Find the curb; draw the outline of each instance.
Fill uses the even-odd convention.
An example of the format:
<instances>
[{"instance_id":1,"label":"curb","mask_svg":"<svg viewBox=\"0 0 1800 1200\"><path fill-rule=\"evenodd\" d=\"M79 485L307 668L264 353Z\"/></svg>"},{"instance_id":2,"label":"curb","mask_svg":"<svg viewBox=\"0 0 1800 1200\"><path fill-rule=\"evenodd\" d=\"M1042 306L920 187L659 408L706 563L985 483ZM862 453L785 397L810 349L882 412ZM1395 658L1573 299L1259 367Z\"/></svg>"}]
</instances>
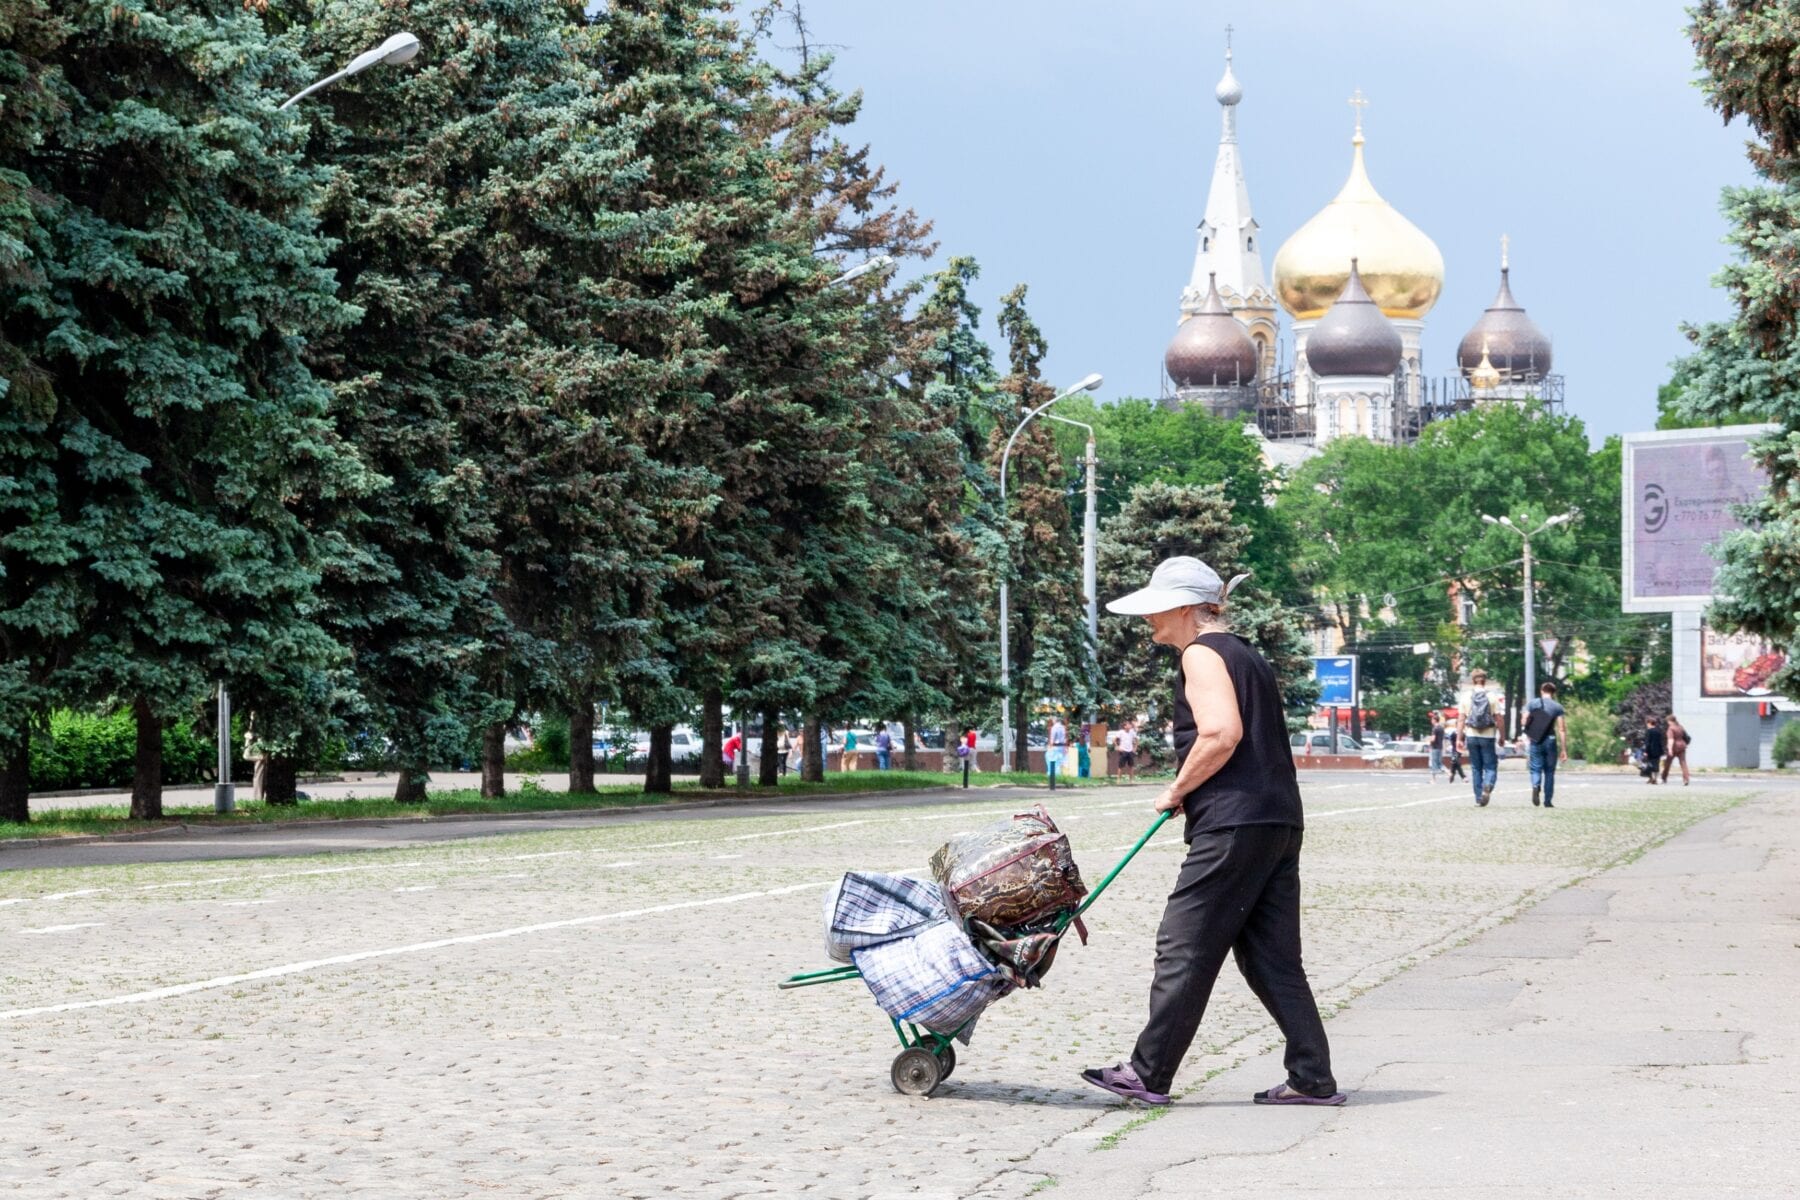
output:
<instances>
[{"instance_id":1,"label":"curb","mask_svg":"<svg viewBox=\"0 0 1800 1200\"><path fill-rule=\"evenodd\" d=\"M695 810L753 804L790 803L851 798L937 795L964 791L959 785L892 790L871 790L808 794L790 797L755 795L658 803L517 812L397 815L390 817L348 818L320 818L248 823L183 822L163 828L125 833L0 839L0 852L218 834L239 834L315 828L370 828L401 825L505 821L525 821ZM1020 785L1005 785L1018 791L1034 790Z\"/></svg>"}]
</instances>

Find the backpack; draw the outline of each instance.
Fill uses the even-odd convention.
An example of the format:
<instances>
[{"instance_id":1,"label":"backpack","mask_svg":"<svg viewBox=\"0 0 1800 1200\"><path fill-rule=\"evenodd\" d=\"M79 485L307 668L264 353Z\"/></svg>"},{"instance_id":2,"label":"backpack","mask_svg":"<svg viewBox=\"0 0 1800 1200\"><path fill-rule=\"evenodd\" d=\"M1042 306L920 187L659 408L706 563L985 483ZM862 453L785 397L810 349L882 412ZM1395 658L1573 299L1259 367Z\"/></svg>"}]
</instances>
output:
<instances>
[{"instance_id":1,"label":"backpack","mask_svg":"<svg viewBox=\"0 0 1800 1200\"><path fill-rule=\"evenodd\" d=\"M1528 713L1524 731L1528 741L1534 744L1541 744L1554 728L1554 719L1541 698L1531 700L1527 707Z\"/></svg>"},{"instance_id":2,"label":"backpack","mask_svg":"<svg viewBox=\"0 0 1800 1200\"><path fill-rule=\"evenodd\" d=\"M1478 729L1494 727L1496 723L1491 700L1486 689L1472 691L1468 723L1470 727Z\"/></svg>"}]
</instances>

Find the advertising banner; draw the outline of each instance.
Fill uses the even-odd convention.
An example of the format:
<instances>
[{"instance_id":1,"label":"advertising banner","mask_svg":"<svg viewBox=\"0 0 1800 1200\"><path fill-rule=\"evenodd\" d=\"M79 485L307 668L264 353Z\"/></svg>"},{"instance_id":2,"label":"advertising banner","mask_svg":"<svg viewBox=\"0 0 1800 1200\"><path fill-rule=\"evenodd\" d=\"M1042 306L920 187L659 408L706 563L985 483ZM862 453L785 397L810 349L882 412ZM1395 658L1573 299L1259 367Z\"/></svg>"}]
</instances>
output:
<instances>
[{"instance_id":1,"label":"advertising banner","mask_svg":"<svg viewBox=\"0 0 1800 1200\"><path fill-rule=\"evenodd\" d=\"M1780 650L1758 636L1741 632L1723 633L1712 629L1703 622L1700 629L1701 695L1706 698L1753 698L1771 696L1768 679L1786 664L1786 657Z\"/></svg>"},{"instance_id":2,"label":"advertising banner","mask_svg":"<svg viewBox=\"0 0 1800 1200\"><path fill-rule=\"evenodd\" d=\"M1734 426L1715 429L1671 431L1626 435L1623 448L1624 491L1622 520L1624 593L1622 607L1629 612L1671 611L1703 608L1713 597L1718 561L1711 551L1727 534L1744 526L1736 507L1755 501L1767 490L1767 474L1747 457L1750 443L1773 426Z\"/></svg>"},{"instance_id":3,"label":"advertising banner","mask_svg":"<svg viewBox=\"0 0 1800 1200\"><path fill-rule=\"evenodd\" d=\"M1320 694L1316 703L1320 706L1349 706L1355 703L1356 655L1314 657L1314 677L1320 686Z\"/></svg>"}]
</instances>

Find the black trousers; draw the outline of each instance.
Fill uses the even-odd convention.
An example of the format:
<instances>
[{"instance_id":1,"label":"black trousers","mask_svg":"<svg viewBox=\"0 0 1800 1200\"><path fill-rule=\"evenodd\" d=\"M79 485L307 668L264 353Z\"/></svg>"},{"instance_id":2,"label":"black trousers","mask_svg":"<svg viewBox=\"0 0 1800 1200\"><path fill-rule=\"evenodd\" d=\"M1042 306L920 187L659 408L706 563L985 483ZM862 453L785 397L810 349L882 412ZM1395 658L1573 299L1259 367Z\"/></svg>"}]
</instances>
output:
<instances>
[{"instance_id":1,"label":"black trousers","mask_svg":"<svg viewBox=\"0 0 1800 1200\"><path fill-rule=\"evenodd\" d=\"M1288 1087L1308 1095L1327 1096L1336 1092L1325 1031L1301 961L1299 859L1303 830L1288 826L1244 826L1194 836L1159 929L1148 1022L1139 1038L1131 1061L1141 1080L1152 1091L1167 1093L1196 1033L1227 951L1232 952L1247 983L1277 1023L1287 1042L1285 1061Z\"/></svg>"}]
</instances>

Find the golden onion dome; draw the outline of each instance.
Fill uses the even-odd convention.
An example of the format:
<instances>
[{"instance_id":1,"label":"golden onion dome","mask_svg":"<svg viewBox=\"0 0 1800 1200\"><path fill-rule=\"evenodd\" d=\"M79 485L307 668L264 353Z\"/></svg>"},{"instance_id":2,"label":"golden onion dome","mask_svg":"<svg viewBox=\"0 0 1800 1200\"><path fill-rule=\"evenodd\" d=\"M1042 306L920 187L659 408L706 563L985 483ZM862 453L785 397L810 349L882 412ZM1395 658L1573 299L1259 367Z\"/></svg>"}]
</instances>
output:
<instances>
[{"instance_id":1,"label":"golden onion dome","mask_svg":"<svg viewBox=\"0 0 1800 1200\"><path fill-rule=\"evenodd\" d=\"M1360 261L1360 275L1370 296L1388 318L1419 318L1431 309L1440 295L1444 280L1444 259L1433 241L1377 194L1365 171L1363 141L1359 118L1349 177L1334 199L1289 238L1278 251L1273 264L1274 290L1284 308L1297 320L1320 318L1347 286L1351 258Z\"/></svg>"}]
</instances>

